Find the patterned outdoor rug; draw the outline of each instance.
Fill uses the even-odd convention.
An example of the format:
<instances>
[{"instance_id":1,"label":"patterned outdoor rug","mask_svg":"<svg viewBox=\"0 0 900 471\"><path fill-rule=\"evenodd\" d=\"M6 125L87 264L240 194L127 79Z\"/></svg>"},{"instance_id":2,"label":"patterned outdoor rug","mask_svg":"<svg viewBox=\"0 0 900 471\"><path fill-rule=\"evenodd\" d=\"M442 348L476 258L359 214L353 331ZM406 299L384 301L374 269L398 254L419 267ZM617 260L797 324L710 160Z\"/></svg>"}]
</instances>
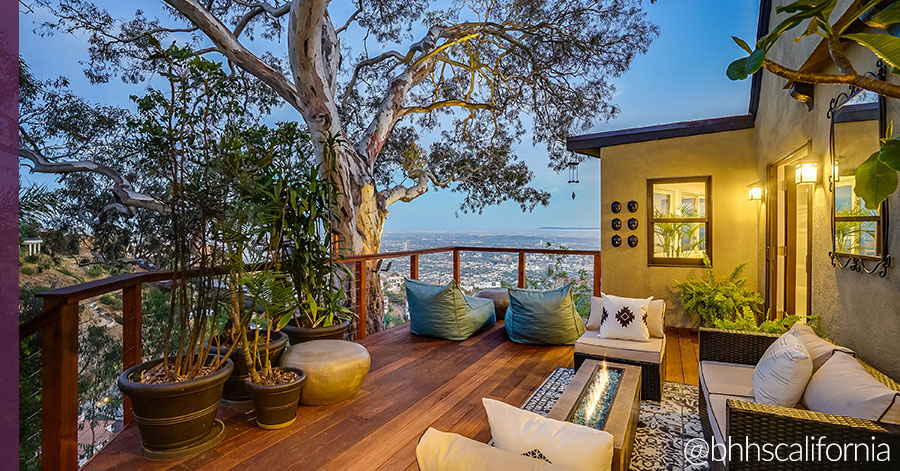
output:
<instances>
[{"instance_id":1,"label":"patterned outdoor rug","mask_svg":"<svg viewBox=\"0 0 900 471\"><path fill-rule=\"evenodd\" d=\"M642 401L632 457L631 471L665 470L669 471L684 470L694 471L709 469L705 466L690 465L686 466L683 453L683 444L692 438L703 437L698 414L698 387L681 383L663 382L662 400L658 403L653 401ZM570 368L558 367L525 402L521 408L543 415L548 414L574 376L574 370Z\"/></svg>"}]
</instances>

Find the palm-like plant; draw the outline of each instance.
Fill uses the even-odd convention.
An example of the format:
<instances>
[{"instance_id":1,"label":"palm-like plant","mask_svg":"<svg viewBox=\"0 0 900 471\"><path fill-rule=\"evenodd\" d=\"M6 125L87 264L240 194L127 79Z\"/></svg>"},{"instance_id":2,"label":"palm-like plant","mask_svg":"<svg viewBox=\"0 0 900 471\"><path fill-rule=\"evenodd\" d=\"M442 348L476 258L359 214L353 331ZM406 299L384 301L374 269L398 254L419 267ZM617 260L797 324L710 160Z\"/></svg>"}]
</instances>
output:
<instances>
[{"instance_id":1,"label":"palm-like plant","mask_svg":"<svg viewBox=\"0 0 900 471\"><path fill-rule=\"evenodd\" d=\"M834 234L836 251L840 253L856 253L860 252L862 248L861 241L865 238L870 238L874 240L876 233L876 229L868 229L864 227L862 222L843 220L839 218L866 216L872 216L872 211L859 207L850 207L835 211Z\"/></svg>"},{"instance_id":2,"label":"palm-like plant","mask_svg":"<svg viewBox=\"0 0 900 471\"><path fill-rule=\"evenodd\" d=\"M679 258L694 251L703 244L706 238L697 236L702 224L690 222L656 222L654 225L654 233L663 248L666 257L673 258ZM697 213L692 206L685 204L680 207L679 217L686 218L691 218L696 217ZM669 217L667 214L655 209L654 214L654 219L665 219Z\"/></svg>"}]
</instances>

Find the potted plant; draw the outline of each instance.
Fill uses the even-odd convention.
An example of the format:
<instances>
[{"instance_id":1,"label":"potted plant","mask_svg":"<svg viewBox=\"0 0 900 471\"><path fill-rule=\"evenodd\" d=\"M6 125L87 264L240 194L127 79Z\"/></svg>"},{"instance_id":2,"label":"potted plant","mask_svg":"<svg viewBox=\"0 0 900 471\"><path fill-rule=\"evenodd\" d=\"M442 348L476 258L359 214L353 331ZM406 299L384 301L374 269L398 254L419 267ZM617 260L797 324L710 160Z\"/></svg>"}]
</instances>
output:
<instances>
[{"instance_id":1,"label":"potted plant","mask_svg":"<svg viewBox=\"0 0 900 471\"><path fill-rule=\"evenodd\" d=\"M145 97L136 99L139 115L129 122L137 136L135 146L145 157L148 175L160 182L161 204L160 233L167 242L165 257L173 272L170 288L169 312L162 356L127 369L118 377L118 386L129 399L141 437L143 456L159 460L177 459L209 449L224 438L224 424L215 418L225 381L233 371L232 349L217 354L211 352L220 332L219 300L221 280L216 268L222 264L223 253L210 236L224 200L220 175L208 171L210 161L216 158L208 131L212 126L208 119L225 114L229 101L221 99L231 80L218 65L192 57L188 51L173 46L155 55L164 66L172 87L169 95L153 89Z\"/></svg>"},{"instance_id":2,"label":"potted plant","mask_svg":"<svg viewBox=\"0 0 900 471\"><path fill-rule=\"evenodd\" d=\"M742 314L745 308L749 309L753 314L759 314L760 307L763 303L763 299L759 293L746 286L746 279L740 276L746 264L740 264L726 277L717 277L714 272L709 258L704 256L705 275L701 278L692 278L676 283L685 312L699 316L705 326L715 326L718 320L731 319L738 314Z\"/></svg>"},{"instance_id":3,"label":"potted plant","mask_svg":"<svg viewBox=\"0 0 900 471\"><path fill-rule=\"evenodd\" d=\"M252 153L238 154L226 160L219 172L230 177L231 203L219 229L228 258L228 298L222 306L229 315L228 327L244 377L233 379L244 381L239 390L252 400L258 426L265 429L275 429L285 427L294 421L306 376L301 369L275 366L286 344L286 337L280 330L293 318L296 302L293 285L281 268L283 264L281 245L283 241L284 220L290 208L302 202L295 199L283 197L285 193L293 194L295 188L305 184L298 177L298 166L292 163L290 156L275 152L277 158L260 160ZM274 146L251 146L252 149L269 148Z\"/></svg>"},{"instance_id":4,"label":"potted plant","mask_svg":"<svg viewBox=\"0 0 900 471\"><path fill-rule=\"evenodd\" d=\"M338 217L335 211L335 199L338 195L334 179L335 146L341 145L341 141L332 136L324 138L325 160L320 167L309 167L302 172L300 185L287 186L280 196L285 202L296 201L296 204L289 204L280 223L281 235L282 269L292 283L296 300L296 314L283 329L290 339L292 345L314 339L342 339L349 328L353 312L345 306L346 297L341 281L350 277L350 272L344 264L340 263L341 257L332 224Z\"/></svg>"}]
</instances>

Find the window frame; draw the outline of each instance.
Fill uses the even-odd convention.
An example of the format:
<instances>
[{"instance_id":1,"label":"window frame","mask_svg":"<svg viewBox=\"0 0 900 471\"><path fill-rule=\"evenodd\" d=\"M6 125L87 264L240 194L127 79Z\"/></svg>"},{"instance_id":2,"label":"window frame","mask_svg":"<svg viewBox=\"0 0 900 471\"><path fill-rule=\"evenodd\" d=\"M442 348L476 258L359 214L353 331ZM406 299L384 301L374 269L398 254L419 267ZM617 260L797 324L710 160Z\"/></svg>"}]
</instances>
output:
<instances>
[{"instance_id":1,"label":"window frame","mask_svg":"<svg viewBox=\"0 0 900 471\"><path fill-rule=\"evenodd\" d=\"M713 209L711 192L712 188L711 175L701 176L662 178L647 178L647 222L647 263L648 267L689 267L704 266L703 258L694 258L682 257L678 258L660 257L655 256L655 234L654 227L656 223L675 222L704 223L705 227L705 253L712 263L713 258L712 229L712 213ZM678 183L703 183L705 187L705 213L704 217L684 218L654 218L654 186L662 184L676 184Z\"/></svg>"}]
</instances>

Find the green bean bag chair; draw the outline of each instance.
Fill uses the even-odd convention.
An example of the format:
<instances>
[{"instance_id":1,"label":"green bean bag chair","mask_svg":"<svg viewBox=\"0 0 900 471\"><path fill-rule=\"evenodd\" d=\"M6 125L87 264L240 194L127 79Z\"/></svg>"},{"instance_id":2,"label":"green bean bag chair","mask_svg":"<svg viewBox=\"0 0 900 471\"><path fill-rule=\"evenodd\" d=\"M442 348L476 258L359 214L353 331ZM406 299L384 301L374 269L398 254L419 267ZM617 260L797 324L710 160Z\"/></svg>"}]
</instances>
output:
<instances>
[{"instance_id":1,"label":"green bean bag chair","mask_svg":"<svg viewBox=\"0 0 900 471\"><path fill-rule=\"evenodd\" d=\"M452 282L448 285L438 285L423 283L416 280L406 280L406 291L409 310L411 332L417 335L453 340L465 340L481 329L494 323L495 319L494 305L492 300L468 296L465 296L456 283Z\"/></svg>"},{"instance_id":2,"label":"green bean bag chair","mask_svg":"<svg viewBox=\"0 0 900 471\"><path fill-rule=\"evenodd\" d=\"M509 288L510 305L506 315L505 327L510 340L517 343L547 345L574 345L576 341L585 331L583 323L575 308L575 304L571 294L571 283L559 289L546 291Z\"/></svg>"}]
</instances>

